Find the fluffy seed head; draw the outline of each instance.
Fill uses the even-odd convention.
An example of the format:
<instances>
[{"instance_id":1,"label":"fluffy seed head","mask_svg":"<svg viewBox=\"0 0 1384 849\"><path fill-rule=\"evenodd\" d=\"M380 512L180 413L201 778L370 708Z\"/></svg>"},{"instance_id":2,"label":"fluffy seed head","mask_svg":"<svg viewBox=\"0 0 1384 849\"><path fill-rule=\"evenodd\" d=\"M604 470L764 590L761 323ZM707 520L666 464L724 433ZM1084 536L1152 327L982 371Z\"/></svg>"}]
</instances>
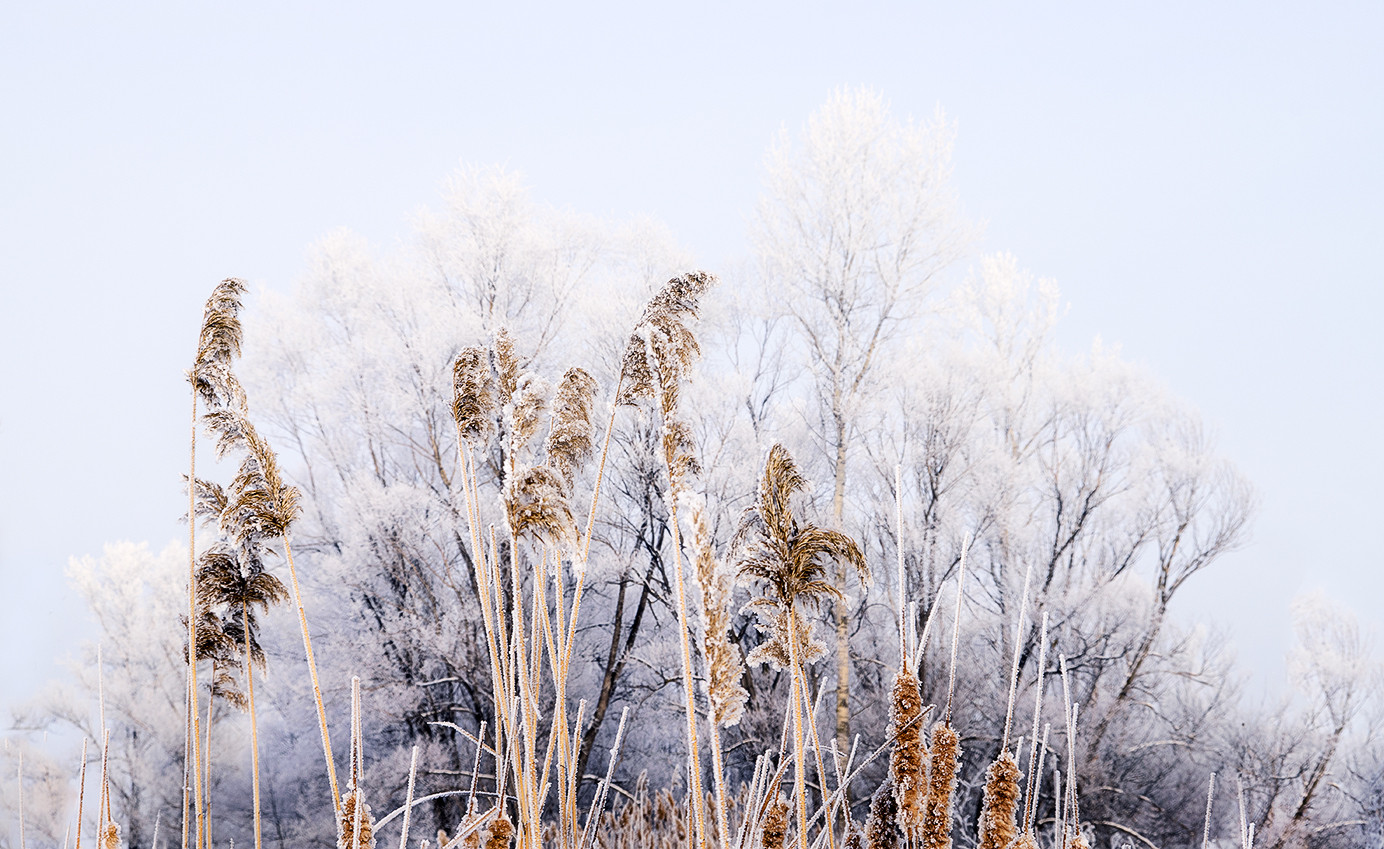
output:
<instances>
[{"instance_id":1,"label":"fluffy seed head","mask_svg":"<svg viewBox=\"0 0 1384 849\"><path fill-rule=\"evenodd\" d=\"M576 472L594 453L594 432L592 422L592 414L597 386L596 382L585 370L573 367L564 374L553 399L551 428L545 446L547 463L562 475L570 491Z\"/></svg>"},{"instance_id":2,"label":"fluffy seed head","mask_svg":"<svg viewBox=\"0 0 1384 849\"><path fill-rule=\"evenodd\" d=\"M730 618L729 605L733 579L714 556L712 539L704 502L698 498L688 498L687 515L693 552L694 575L701 595L700 640L709 668L707 689L715 721L726 728L738 724L749 696L740 683L744 669L739 648L729 640Z\"/></svg>"},{"instance_id":3,"label":"fluffy seed head","mask_svg":"<svg viewBox=\"0 0 1384 849\"><path fill-rule=\"evenodd\" d=\"M551 386L544 378L532 372L525 372L519 377L513 404L514 444L516 450L525 447L540 428L544 414L547 410Z\"/></svg>"},{"instance_id":4,"label":"fluffy seed head","mask_svg":"<svg viewBox=\"0 0 1384 849\"><path fill-rule=\"evenodd\" d=\"M487 352L481 346L472 346L463 349L457 356L453 364L453 390L452 413L462 436L474 446L484 442L493 427L492 417L496 408L494 393L494 384Z\"/></svg>"},{"instance_id":5,"label":"fluffy seed head","mask_svg":"<svg viewBox=\"0 0 1384 849\"><path fill-rule=\"evenodd\" d=\"M546 464L522 469L506 484L505 499L506 512L511 532L520 536L529 534L560 547L568 545L575 534L575 524L566 493L565 483L560 475Z\"/></svg>"},{"instance_id":6,"label":"fluffy seed head","mask_svg":"<svg viewBox=\"0 0 1384 849\"><path fill-rule=\"evenodd\" d=\"M676 396L677 387L685 372L700 353L699 344L687 324L698 316L700 298L717 279L706 272L695 271L671 279L648 303L628 342L622 358L622 387L617 401L622 404L636 404L642 399L653 399L659 394Z\"/></svg>"},{"instance_id":7,"label":"fluffy seed head","mask_svg":"<svg viewBox=\"0 0 1384 849\"><path fill-rule=\"evenodd\" d=\"M520 372L519 360L515 350L513 340L507 329L502 327L495 334L493 350L494 354L495 370L498 376L498 386L500 394L500 402L502 406L509 403L517 389Z\"/></svg>"}]
</instances>

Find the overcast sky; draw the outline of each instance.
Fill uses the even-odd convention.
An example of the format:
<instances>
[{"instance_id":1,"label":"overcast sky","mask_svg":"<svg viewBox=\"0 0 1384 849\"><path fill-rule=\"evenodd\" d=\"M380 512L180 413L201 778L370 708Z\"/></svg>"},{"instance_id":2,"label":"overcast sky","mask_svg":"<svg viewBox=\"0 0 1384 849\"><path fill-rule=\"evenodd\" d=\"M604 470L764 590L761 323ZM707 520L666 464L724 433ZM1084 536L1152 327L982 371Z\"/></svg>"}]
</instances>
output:
<instances>
[{"instance_id":1,"label":"overcast sky","mask_svg":"<svg viewBox=\"0 0 1384 849\"><path fill-rule=\"evenodd\" d=\"M0 9L0 593L0 709L26 695L89 630L62 578L66 561L117 539L147 540L155 550L181 537L188 406L183 380L206 293L225 275L286 292L304 267L307 247L335 228L350 227L385 248L408 236L412 215L438 201L441 182L459 163L502 164L525 173L535 199L606 217L652 216L661 220L712 271L746 253L745 221L758 193L763 152L781 127L798 128L836 85L872 85L903 115L930 116L939 105L958 124L955 181L967 214L986 223L983 250L1010 250L1034 273L1056 279L1070 307L1059 334L1067 351L1082 351L1099 335L1196 404L1219 434L1221 448L1257 485L1262 503L1250 544L1189 584L1179 614L1226 628L1262 687L1280 688L1293 594L1319 587L1383 631L1384 549L1380 544L1384 450L1384 4L1147 3L1143 4L767 4L630 6L482 4L5 4Z\"/></svg>"}]
</instances>

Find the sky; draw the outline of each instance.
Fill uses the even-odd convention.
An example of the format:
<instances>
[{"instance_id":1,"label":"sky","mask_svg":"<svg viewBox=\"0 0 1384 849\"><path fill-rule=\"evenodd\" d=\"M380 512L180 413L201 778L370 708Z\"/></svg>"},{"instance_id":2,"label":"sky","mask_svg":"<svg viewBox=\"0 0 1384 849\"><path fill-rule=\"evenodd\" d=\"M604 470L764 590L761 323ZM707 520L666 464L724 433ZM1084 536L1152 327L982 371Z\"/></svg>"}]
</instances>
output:
<instances>
[{"instance_id":1,"label":"sky","mask_svg":"<svg viewBox=\"0 0 1384 849\"><path fill-rule=\"evenodd\" d=\"M460 164L499 164L524 173L534 199L601 217L662 219L705 268L729 267L747 253L746 222L760 190L764 151L783 128L797 129L836 86L870 86L887 96L896 115L929 118L939 107L957 126L954 181L967 216L984 224L979 249L1012 251L1034 273L1057 280L1068 308L1058 338L1073 353L1100 336L1202 410L1226 455L1256 484L1260 504L1250 543L1192 580L1176 602L1181 619L1224 629L1259 689L1281 691L1293 596L1319 588L1384 634L1384 552L1374 539L1384 510L1384 335L1377 328L1384 301L1384 9L1377 4L1169 3L1151 4L703 3L656 9L653 4L5 4L0 7L0 579L0 721L93 632L62 576L68 560L124 538L159 548L181 538L188 407L184 379L205 297L219 278L241 276L256 290L290 291L315 240L345 226L386 249L407 238L417 212L439 202L443 179Z\"/></svg>"}]
</instances>

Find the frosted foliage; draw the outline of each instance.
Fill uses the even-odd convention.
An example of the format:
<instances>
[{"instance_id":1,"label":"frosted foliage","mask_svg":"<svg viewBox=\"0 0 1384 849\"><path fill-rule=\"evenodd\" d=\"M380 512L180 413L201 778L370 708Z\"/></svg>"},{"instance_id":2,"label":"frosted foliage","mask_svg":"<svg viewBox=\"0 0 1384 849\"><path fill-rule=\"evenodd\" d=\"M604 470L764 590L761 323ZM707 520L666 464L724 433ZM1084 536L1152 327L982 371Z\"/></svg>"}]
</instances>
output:
<instances>
[{"instance_id":1,"label":"frosted foliage","mask_svg":"<svg viewBox=\"0 0 1384 849\"><path fill-rule=\"evenodd\" d=\"M699 720L719 687L739 723L717 727L731 794L783 740L791 676L773 663L775 643L755 626L750 587L724 580L737 519L754 499L765 453L782 442L809 482L795 509L856 540L876 580L843 584L844 604L800 605L794 631L826 636L808 682L829 785L834 693L843 672L857 765L883 745L850 787L857 825L889 769L890 700L904 631L919 635L942 597L916 672L922 708L945 701L960 549L969 537L952 722L962 745L950 815L955 846L973 846L986 770L998 755L1016 640L1019 659L1015 737L1030 734L1042 611L1049 617L1042 721L1053 725L1038 804L1036 845L1054 845L1052 765L1068 770L1055 658L1065 655L1081 718L1074 743L1082 822L1100 847L1138 834L1154 846L1200 845L1208 772L1244 775L1248 814L1267 845L1360 846L1381 804L1380 680L1369 644L1349 617L1312 598L1297 606L1296 700L1262 707L1240 696L1237 672L1213 627L1185 621L1178 593L1246 539L1255 496L1197 417L1155 378L1098 341L1075 355L1054 343L1061 295L1010 255L971 256L950 183L951 124L900 120L874 92L842 90L768 154L765 193L752 225L753 257L719 272L691 331L705 356L687 370L677 403L699 468L683 481L702 518L683 536L682 568L699 569L686 600L718 639L691 659ZM504 603L538 588L542 534L527 535L513 560L501 497L512 476L547 467L554 388L573 367L591 376L591 457L551 480L583 535L623 350L650 294L693 265L657 222L605 223L535 204L518 176L498 169L462 169L402 246L389 252L342 231L317 244L292 296L259 295L245 313L245 382L251 418L275 447L304 504L292 541L335 746L343 754L351 675L361 676L367 797L379 817L401 805L412 746L420 746L416 798L468 785L476 747L459 729L494 728L491 667L452 413L454 359L468 347L474 369L488 368L497 331L510 331L525 391L506 408L478 405L473 453L481 535L493 525ZM616 410L566 687L568 717L585 701L576 765L582 777L602 773L622 708L631 712L614 779L621 789L686 787L681 660L662 421L646 404ZM179 826L186 560L122 544L72 570L101 628L116 807L126 845L146 849L159 811L171 846ZM256 680L267 844L329 846L335 838L296 615L275 610L263 621L268 677ZM75 750L39 751L44 729L96 734L94 650L19 720L5 767L24 748L30 845L56 845L71 814ZM216 845L252 845L245 720L218 701L211 748ZM416 807L411 835L455 833L466 802L453 794ZM562 557L546 556L543 590L573 599L575 545L565 539ZM547 633L540 622L529 662L541 667L533 714L554 715ZM1223 792L1213 809L1212 841L1238 833L1234 807ZM1026 627L1015 630L1025 572L1031 573ZM492 792L493 758L484 756L481 789ZM528 441L515 457L508 448L517 428ZM585 777L576 796L589 804L595 783ZM397 820L381 827L381 840L397 840ZM0 782L7 815L15 793Z\"/></svg>"}]
</instances>

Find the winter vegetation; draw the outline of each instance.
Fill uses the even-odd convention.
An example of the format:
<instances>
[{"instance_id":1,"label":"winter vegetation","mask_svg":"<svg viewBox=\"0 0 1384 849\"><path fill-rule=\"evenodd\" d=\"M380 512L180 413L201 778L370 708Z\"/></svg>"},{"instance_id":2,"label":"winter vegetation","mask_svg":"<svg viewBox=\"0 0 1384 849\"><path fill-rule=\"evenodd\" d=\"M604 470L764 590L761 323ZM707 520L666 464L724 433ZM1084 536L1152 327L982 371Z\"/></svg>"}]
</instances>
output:
<instances>
[{"instance_id":1,"label":"winter vegetation","mask_svg":"<svg viewBox=\"0 0 1384 849\"><path fill-rule=\"evenodd\" d=\"M753 256L717 275L698 270L659 224L601 222L533 203L515 173L467 167L448 179L444 207L417 220L413 241L388 254L345 232L324 238L293 295L247 295L234 278L215 286L199 333L189 327L191 430L188 543L156 552L122 542L70 569L103 634L80 664L17 717L4 751L5 847L332 847L765 847L1333 847L1384 845L1381 669L1355 622L1320 597L1296 608L1295 693L1267 707L1244 700L1234 662L1206 624L1178 618L1178 591L1247 539L1255 497L1196 416L1155 379L1098 344L1075 355L1054 346L1059 292L1007 254L979 256L948 179L952 134L948 120L900 121L874 92L840 91L768 153L763 198L751 221Z\"/></svg>"}]
</instances>

